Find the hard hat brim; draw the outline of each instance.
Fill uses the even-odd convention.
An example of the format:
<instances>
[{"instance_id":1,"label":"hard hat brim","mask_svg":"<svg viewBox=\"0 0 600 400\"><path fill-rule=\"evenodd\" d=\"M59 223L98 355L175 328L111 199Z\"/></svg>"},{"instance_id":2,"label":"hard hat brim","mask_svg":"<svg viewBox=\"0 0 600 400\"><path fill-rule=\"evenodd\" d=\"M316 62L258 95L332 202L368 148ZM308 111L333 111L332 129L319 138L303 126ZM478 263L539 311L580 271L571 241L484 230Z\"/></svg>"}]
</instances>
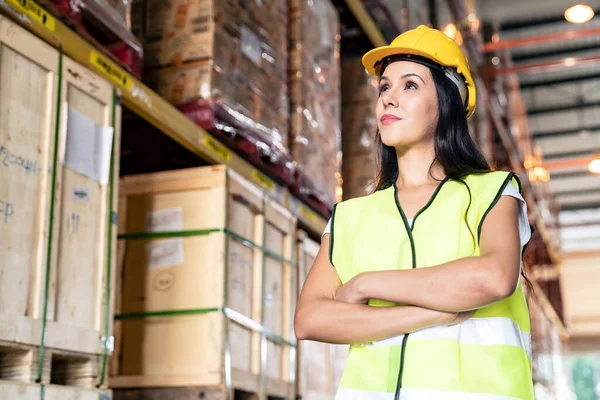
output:
<instances>
[{"instance_id":1,"label":"hard hat brim","mask_svg":"<svg viewBox=\"0 0 600 400\"><path fill-rule=\"evenodd\" d=\"M363 57L362 62L364 67L370 75L377 76L378 74L378 68L375 67L376 64L385 58L390 56L402 54L410 54L420 56L431 60L436 63L441 64L441 61L432 56L426 52L422 52L413 48L407 48L387 46L383 46L367 52Z\"/></svg>"}]
</instances>

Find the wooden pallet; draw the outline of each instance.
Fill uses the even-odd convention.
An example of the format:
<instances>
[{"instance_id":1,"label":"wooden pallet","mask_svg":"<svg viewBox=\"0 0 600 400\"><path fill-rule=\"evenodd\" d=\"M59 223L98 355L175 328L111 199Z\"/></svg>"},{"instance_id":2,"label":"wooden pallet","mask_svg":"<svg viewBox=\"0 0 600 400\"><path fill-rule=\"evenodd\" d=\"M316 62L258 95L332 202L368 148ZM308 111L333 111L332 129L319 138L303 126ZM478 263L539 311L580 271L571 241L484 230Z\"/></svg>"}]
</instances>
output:
<instances>
[{"instance_id":1,"label":"wooden pallet","mask_svg":"<svg viewBox=\"0 0 600 400\"><path fill-rule=\"evenodd\" d=\"M121 389L113 391L113 400L164 400L168 399L187 400L196 400L200 399L207 400L222 400L226 399L226 389L222 387L184 387L180 388L160 388L128 389ZM259 394L234 390L230 398L233 400L260 400Z\"/></svg>"},{"instance_id":2,"label":"wooden pallet","mask_svg":"<svg viewBox=\"0 0 600 400\"><path fill-rule=\"evenodd\" d=\"M45 352L42 370L41 382L46 383L92 389L97 387L99 380L102 359L102 355L71 352L49 348L45 348ZM40 352L40 346L21 345L10 342L0 342L0 379L8 381L27 383L35 383L38 379L38 367Z\"/></svg>"},{"instance_id":3,"label":"wooden pallet","mask_svg":"<svg viewBox=\"0 0 600 400\"><path fill-rule=\"evenodd\" d=\"M42 385L17 382L12 382L0 380L0 400L38 400L42 399L47 400L112 400L111 390L84 389L80 388L55 385L44 385L42 390Z\"/></svg>"}]
</instances>

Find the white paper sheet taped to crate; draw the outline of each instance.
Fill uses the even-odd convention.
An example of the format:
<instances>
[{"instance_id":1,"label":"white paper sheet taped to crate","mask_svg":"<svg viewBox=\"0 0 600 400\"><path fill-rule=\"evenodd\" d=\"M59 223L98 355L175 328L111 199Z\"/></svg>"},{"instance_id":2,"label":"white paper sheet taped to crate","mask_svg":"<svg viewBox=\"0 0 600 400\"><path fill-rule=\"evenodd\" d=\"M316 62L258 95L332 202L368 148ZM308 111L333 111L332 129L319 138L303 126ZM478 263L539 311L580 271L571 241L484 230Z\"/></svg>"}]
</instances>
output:
<instances>
[{"instance_id":1,"label":"white paper sheet taped to crate","mask_svg":"<svg viewBox=\"0 0 600 400\"><path fill-rule=\"evenodd\" d=\"M152 269L155 268L161 268L168 267L184 263L184 259L183 238L175 238L173 239L167 239L149 243L146 244L146 251L148 268Z\"/></svg>"},{"instance_id":2,"label":"white paper sheet taped to crate","mask_svg":"<svg viewBox=\"0 0 600 400\"><path fill-rule=\"evenodd\" d=\"M180 207L171 208L163 209L147 212L146 217L146 230L149 232L164 232L183 231L183 209Z\"/></svg>"},{"instance_id":3,"label":"white paper sheet taped to crate","mask_svg":"<svg viewBox=\"0 0 600 400\"><path fill-rule=\"evenodd\" d=\"M101 126L97 124L92 120L69 106L67 121L67 134L65 158L65 165L74 171L82 174L103 185L108 184L110 169L110 163L112 146L114 131L112 127Z\"/></svg>"}]
</instances>

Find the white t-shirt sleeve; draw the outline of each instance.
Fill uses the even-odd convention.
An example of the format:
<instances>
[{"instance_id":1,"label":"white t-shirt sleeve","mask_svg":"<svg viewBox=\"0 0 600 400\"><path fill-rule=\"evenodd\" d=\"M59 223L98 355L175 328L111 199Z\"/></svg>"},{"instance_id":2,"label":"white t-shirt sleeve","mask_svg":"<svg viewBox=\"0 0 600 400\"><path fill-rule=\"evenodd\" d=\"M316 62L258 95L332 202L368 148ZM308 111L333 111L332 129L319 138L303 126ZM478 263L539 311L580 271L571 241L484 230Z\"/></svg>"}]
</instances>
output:
<instances>
[{"instance_id":1,"label":"white t-shirt sleeve","mask_svg":"<svg viewBox=\"0 0 600 400\"><path fill-rule=\"evenodd\" d=\"M531 228L529 224L527 208L526 202L515 186L509 183L506 187L502 194L502 195L509 196L516 198L519 202L519 220L518 225L519 229L521 248L531 239ZM331 232L331 218L328 222L322 235L323 236Z\"/></svg>"}]
</instances>

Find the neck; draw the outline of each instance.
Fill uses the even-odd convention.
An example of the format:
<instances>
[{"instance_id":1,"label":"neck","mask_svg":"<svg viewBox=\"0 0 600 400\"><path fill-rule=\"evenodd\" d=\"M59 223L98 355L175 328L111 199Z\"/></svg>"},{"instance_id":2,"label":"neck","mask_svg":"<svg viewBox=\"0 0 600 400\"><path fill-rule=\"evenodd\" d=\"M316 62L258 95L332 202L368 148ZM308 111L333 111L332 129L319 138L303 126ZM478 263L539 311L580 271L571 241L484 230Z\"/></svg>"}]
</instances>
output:
<instances>
[{"instance_id":1,"label":"neck","mask_svg":"<svg viewBox=\"0 0 600 400\"><path fill-rule=\"evenodd\" d=\"M397 183L398 188L412 187L416 187L429 184L438 184L440 180L445 179L445 174L441 165L436 162L432 165L435 159L435 154L433 146L429 146L425 149L411 148L401 148L396 149L399 172Z\"/></svg>"}]
</instances>

